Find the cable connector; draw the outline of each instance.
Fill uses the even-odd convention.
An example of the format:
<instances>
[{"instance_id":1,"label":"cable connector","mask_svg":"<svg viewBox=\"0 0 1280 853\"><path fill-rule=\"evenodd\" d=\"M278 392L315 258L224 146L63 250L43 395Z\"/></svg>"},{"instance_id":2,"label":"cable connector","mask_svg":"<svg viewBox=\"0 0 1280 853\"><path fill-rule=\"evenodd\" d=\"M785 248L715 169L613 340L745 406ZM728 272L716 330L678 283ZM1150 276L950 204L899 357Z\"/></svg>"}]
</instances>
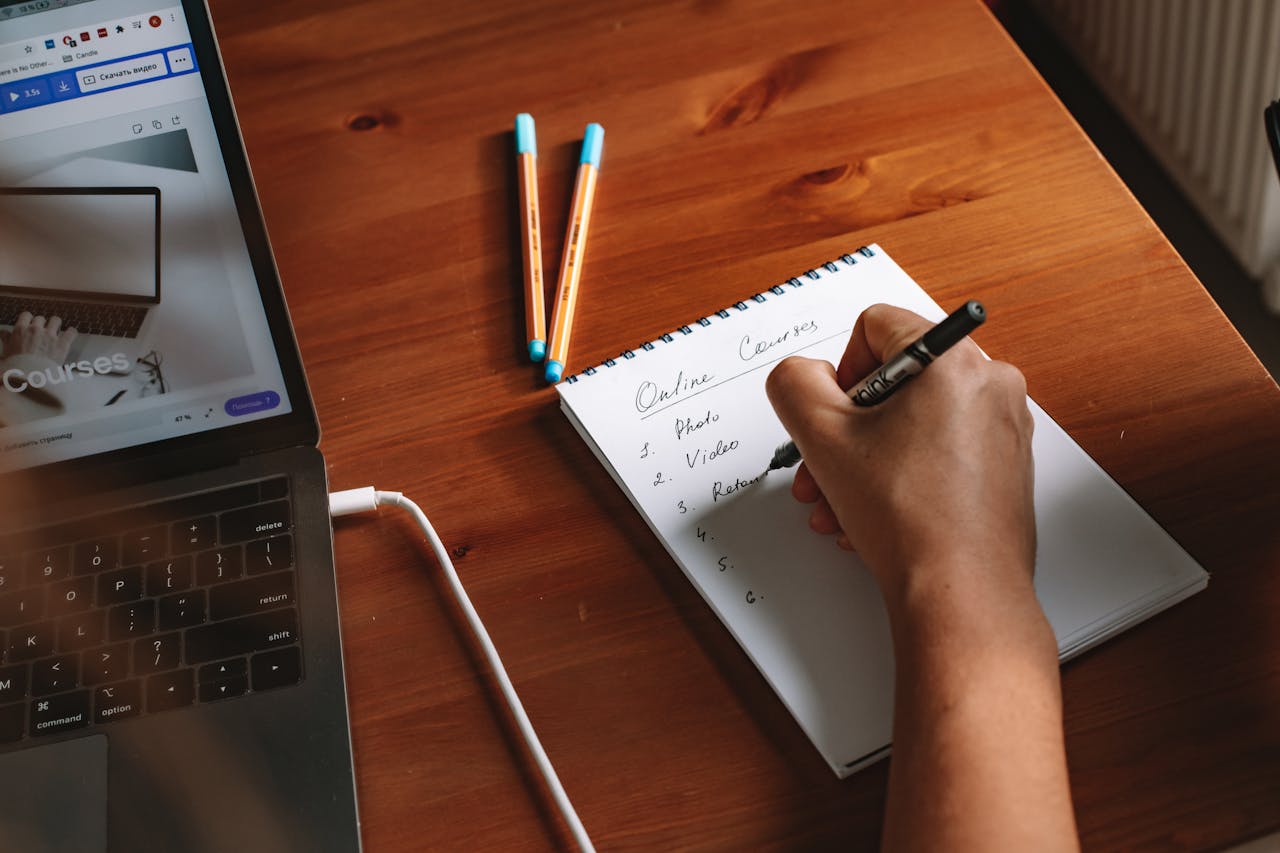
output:
<instances>
[{"instance_id":1,"label":"cable connector","mask_svg":"<svg viewBox=\"0 0 1280 853\"><path fill-rule=\"evenodd\" d=\"M378 505L377 492L372 486L329 493L329 510L331 517L336 517L374 511Z\"/></svg>"},{"instance_id":2,"label":"cable connector","mask_svg":"<svg viewBox=\"0 0 1280 853\"><path fill-rule=\"evenodd\" d=\"M401 492L375 490L372 486L329 493L329 510L331 517L335 517L371 512L381 506L399 506L404 498Z\"/></svg>"},{"instance_id":3,"label":"cable connector","mask_svg":"<svg viewBox=\"0 0 1280 853\"><path fill-rule=\"evenodd\" d=\"M455 596L505 699L533 760L544 780L555 804L580 850L584 853L594 853L594 848L538 738L492 641L479 616L464 589L446 549L427 517L418 505L400 492L376 490L371 486L330 493L329 497L331 518L374 511L381 506L396 506L408 512L421 528Z\"/></svg>"}]
</instances>

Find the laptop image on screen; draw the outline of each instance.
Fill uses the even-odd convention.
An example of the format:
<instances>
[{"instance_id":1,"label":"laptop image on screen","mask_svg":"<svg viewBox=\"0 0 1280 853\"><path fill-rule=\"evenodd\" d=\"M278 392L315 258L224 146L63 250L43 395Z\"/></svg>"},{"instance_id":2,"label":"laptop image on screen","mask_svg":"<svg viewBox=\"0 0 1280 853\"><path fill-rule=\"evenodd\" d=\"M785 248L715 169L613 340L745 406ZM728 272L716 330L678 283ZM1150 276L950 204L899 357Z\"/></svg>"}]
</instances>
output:
<instances>
[{"instance_id":1,"label":"laptop image on screen","mask_svg":"<svg viewBox=\"0 0 1280 853\"><path fill-rule=\"evenodd\" d=\"M134 0L40 4L0 2L0 134L0 500L0 848L33 853L275 852L359 853L360 842L324 461L318 448L319 429L205 6L195 0L148 8ZM20 68L22 48L101 26L116 33L64 65ZM77 341L48 322L53 315L79 330ZM164 26L131 26L141 14L155 14ZM125 348L135 341L147 349L131 366ZM123 326L94 312L129 316ZM24 310L34 319L12 325Z\"/></svg>"},{"instance_id":2,"label":"laptop image on screen","mask_svg":"<svg viewBox=\"0 0 1280 853\"><path fill-rule=\"evenodd\" d=\"M0 255L0 326L11 327L24 310L35 316L59 317L64 327L77 329L79 336L70 353L73 358L91 358L124 349L131 365L140 352L151 307L160 303L161 257L161 197L157 187L21 187L0 189L0 232L5 234L5 252Z\"/></svg>"}]
</instances>

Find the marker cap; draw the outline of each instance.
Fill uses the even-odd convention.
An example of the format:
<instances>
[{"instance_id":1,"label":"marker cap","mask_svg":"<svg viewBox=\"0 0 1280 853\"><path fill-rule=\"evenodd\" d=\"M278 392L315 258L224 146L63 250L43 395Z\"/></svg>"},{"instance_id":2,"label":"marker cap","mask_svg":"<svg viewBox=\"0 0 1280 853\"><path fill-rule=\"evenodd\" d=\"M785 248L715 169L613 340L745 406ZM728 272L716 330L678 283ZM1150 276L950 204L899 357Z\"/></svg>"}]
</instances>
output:
<instances>
[{"instance_id":1,"label":"marker cap","mask_svg":"<svg viewBox=\"0 0 1280 853\"><path fill-rule=\"evenodd\" d=\"M553 383L560 381L563 370L563 363L553 360L546 361L545 376L546 381Z\"/></svg>"},{"instance_id":2,"label":"marker cap","mask_svg":"<svg viewBox=\"0 0 1280 853\"><path fill-rule=\"evenodd\" d=\"M529 153L536 156L536 140L534 119L527 112L516 115L515 124L516 148L518 154Z\"/></svg>"},{"instance_id":3,"label":"marker cap","mask_svg":"<svg viewBox=\"0 0 1280 853\"><path fill-rule=\"evenodd\" d=\"M930 354L936 357L961 340L984 322L987 314L981 303L972 300L967 302L923 335L923 343Z\"/></svg>"},{"instance_id":4,"label":"marker cap","mask_svg":"<svg viewBox=\"0 0 1280 853\"><path fill-rule=\"evenodd\" d=\"M591 123L586 126L580 160L580 164L590 164L598 169L602 158L602 152L604 133L603 127L597 123Z\"/></svg>"},{"instance_id":5,"label":"marker cap","mask_svg":"<svg viewBox=\"0 0 1280 853\"><path fill-rule=\"evenodd\" d=\"M528 350L531 361L536 362L540 362L544 360L546 347L544 340L531 340L528 345Z\"/></svg>"}]
</instances>

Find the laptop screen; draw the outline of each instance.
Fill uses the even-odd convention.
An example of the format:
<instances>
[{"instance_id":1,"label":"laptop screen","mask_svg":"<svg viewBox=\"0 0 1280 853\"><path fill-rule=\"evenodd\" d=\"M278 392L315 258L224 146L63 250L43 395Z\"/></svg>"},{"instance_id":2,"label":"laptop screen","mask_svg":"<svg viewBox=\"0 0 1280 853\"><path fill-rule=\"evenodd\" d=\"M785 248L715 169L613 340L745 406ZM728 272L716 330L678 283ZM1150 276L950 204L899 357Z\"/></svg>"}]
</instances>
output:
<instances>
[{"instance_id":1,"label":"laptop screen","mask_svg":"<svg viewBox=\"0 0 1280 853\"><path fill-rule=\"evenodd\" d=\"M128 0L51 0L0 5L0 373L0 472L86 457L287 415L294 407L272 332L259 280L262 252L252 259L205 90L199 56L209 57L211 74L221 78L212 54L197 49L182 8Z\"/></svg>"},{"instance_id":2,"label":"laptop screen","mask_svg":"<svg viewBox=\"0 0 1280 853\"><path fill-rule=\"evenodd\" d=\"M110 300L158 302L160 197L156 188L0 188L0 293L9 293L19 300L27 296L79 296Z\"/></svg>"}]
</instances>

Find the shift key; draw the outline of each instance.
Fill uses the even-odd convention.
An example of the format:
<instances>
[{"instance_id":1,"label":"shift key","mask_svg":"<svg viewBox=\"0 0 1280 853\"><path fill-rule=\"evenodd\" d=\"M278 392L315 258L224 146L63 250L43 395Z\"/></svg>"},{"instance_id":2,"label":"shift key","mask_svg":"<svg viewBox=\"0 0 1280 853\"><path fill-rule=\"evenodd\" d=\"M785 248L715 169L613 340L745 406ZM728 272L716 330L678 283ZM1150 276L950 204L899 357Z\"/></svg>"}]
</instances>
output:
<instances>
[{"instance_id":1,"label":"shift key","mask_svg":"<svg viewBox=\"0 0 1280 853\"><path fill-rule=\"evenodd\" d=\"M262 613L188 629L184 637L185 662L189 665L245 655L252 652L296 643L298 638L297 613L293 608Z\"/></svg>"},{"instance_id":2,"label":"shift key","mask_svg":"<svg viewBox=\"0 0 1280 853\"><path fill-rule=\"evenodd\" d=\"M291 529L291 517L289 501L279 500L258 505L229 511L222 514L219 521L219 541L223 544L230 544L276 534Z\"/></svg>"}]
</instances>

